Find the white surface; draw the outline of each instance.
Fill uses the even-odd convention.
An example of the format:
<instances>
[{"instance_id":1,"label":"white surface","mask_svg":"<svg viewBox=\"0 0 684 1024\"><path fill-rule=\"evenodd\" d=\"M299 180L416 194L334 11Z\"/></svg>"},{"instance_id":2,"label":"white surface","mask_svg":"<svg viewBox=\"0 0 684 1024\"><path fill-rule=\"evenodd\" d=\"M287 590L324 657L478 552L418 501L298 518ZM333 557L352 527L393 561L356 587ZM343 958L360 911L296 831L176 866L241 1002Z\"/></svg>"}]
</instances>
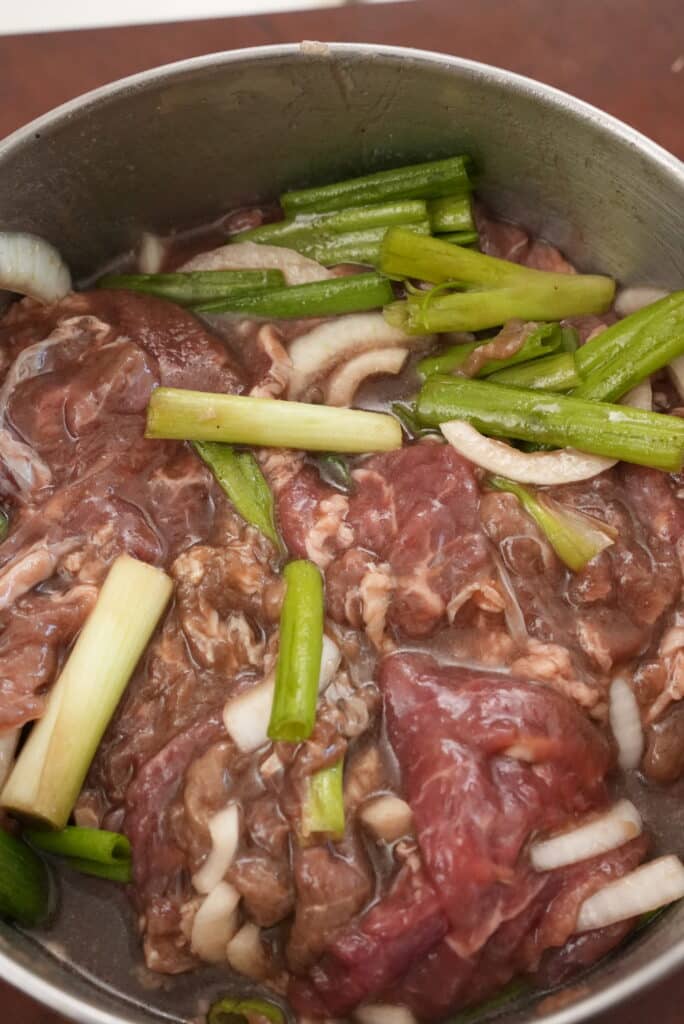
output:
<instances>
[{"instance_id":1,"label":"white surface","mask_svg":"<svg viewBox=\"0 0 684 1024\"><path fill-rule=\"evenodd\" d=\"M23 0L22 4L4 0L0 5L2 12L0 20L0 35L93 27L203 19L294 10L308 10L344 6L353 0L119 0L114 4L84 0ZM384 3L390 0L355 0L355 2Z\"/></svg>"}]
</instances>

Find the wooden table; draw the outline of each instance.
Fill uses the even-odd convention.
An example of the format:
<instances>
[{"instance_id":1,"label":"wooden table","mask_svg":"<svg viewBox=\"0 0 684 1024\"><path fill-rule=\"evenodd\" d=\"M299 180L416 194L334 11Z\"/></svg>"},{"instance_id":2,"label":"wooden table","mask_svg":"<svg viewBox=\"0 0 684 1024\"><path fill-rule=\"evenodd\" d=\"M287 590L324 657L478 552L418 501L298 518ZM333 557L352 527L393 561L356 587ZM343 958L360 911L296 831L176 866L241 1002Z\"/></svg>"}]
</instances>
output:
<instances>
[{"instance_id":1,"label":"wooden table","mask_svg":"<svg viewBox=\"0 0 684 1024\"><path fill-rule=\"evenodd\" d=\"M515 0L476 0L475 4L452 0L417 0L407 3L187 23L0 38L0 137L59 103L116 78L160 64L218 50L307 39L374 42L437 49L508 68L566 90L618 116L684 158L684 0ZM650 1019L662 1024L684 1023L684 973L593 1024L642 1024ZM0 984L0 1020L9 1024L61 1024L61 1018Z\"/></svg>"}]
</instances>

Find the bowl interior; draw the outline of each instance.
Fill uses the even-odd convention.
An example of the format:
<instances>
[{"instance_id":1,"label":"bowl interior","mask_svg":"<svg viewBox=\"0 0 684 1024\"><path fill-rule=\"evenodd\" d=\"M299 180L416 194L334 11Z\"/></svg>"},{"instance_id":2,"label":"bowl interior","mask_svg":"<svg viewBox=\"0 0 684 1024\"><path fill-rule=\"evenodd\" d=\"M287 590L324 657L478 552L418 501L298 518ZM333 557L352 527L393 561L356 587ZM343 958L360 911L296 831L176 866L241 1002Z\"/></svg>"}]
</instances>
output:
<instances>
[{"instance_id":1,"label":"bowl interior","mask_svg":"<svg viewBox=\"0 0 684 1024\"><path fill-rule=\"evenodd\" d=\"M33 231L55 242L81 280L134 245L142 230L162 231L201 223L236 205L273 197L287 187L325 181L386 166L465 152L472 154L479 169L479 192L499 215L518 221L558 246L580 267L608 272L623 282L680 288L684 271L684 169L674 158L616 121L562 94L510 74L452 58L386 48L304 44L202 58L142 75L89 95L36 122L0 144L0 229ZM94 1024L187 1020L197 1013L197 983L187 979L154 979L139 968L140 952L126 925L134 920L124 898L94 883L64 880L61 920L54 931L27 936L0 925L0 967L7 978L71 1017ZM684 906L674 910L569 990L566 1007L510 1010L496 1019L512 1024L532 1019L561 1024L588 1018L684 961ZM198 979L207 994L220 984L220 973L206 970Z\"/></svg>"}]
</instances>

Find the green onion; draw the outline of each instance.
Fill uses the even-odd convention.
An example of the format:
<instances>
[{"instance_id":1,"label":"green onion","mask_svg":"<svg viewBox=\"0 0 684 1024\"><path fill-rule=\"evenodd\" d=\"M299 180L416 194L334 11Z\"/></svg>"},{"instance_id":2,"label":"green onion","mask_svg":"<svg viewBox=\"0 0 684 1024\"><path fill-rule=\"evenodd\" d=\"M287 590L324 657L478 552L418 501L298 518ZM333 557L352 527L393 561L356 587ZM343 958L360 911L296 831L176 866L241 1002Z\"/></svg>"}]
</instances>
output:
<instances>
[{"instance_id":1,"label":"green onion","mask_svg":"<svg viewBox=\"0 0 684 1024\"><path fill-rule=\"evenodd\" d=\"M680 471L684 454L684 421L674 416L649 412L625 406L591 402L572 397L465 379L437 377L429 380L424 384L417 401L418 418L424 426L436 426L454 419L466 420L484 434L502 438L512 438L560 447L572 447L584 452L600 455L669 471Z\"/></svg>"},{"instance_id":2,"label":"green onion","mask_svg":"<svg viewBox=\"0 0 684 1024\"><path fill-rule=\"evenodd\" d=\"M578 350L579 344L579 336L577 330L569 326L562 326L561 331L562 336L561 347L561 351L569 353L574 353Z\"/></svg>"},{"instance_id":3,"label":"green onion","mask_svg":"<svg viewBox=\"0 0 684 1024\"><path fill-rule=\"evenodd\" d=\"M440 240L453 244L464 246L471 246L479 242L479 235L477 231L462 231L458 232L448 233L440 235Z\"/></svg>"},{"instance_id":4,"label":"green onion","mask_svg":"<svg viewBox=\"0 0 684 1024\"><path fill-rule=\"evenodd\" d=\"M5 539L9 530L9 518L6 513L0 510L0 542Z\"/></svg>"},{"instance_id":5,"label":"green onion","mask_svg":"<svg viewBox=\"0 0 684 1024\"><path fill-rule=\"evenodd\" d=\"M527 335L517 352L505 359L491 359L482 365L475 376L483 377L542 356L556 352L561 347L562 333L559 324L540 324ZM425 379L436 375L450 373L460 368L472 353L483 346L492 343L495 339L491 338L480 342L467 342L451 346L434 356L427 357L418 363L415 370Z\"/></svg>"},{"instance_id":6,"label":"green onion","mask_svg":"<svg viewBox=\"0 0 684 1024\"><path fill-rule=\"evenodd\" d=\"M320 476L327 483L341 491L348 494L353 491L353 482L347 460L340 455L328 453L317 457L316 461Z\"/></svg>"},{"instance_id":7,"label":"green onion","mask_svg":"<svg viewBox=\"0 0 684 1024\"><path fill-rule=\"evenodd\" d=\"M249 241L286 246L297 249L301 245L315 245L331 241L337 236L377 229L381 231L380 238L388 226L420 223L429 221L425 200L401 200L369 206L357 206L324 215L308 214L264 225L234 235L232 241Z\"/></svg>"},{"instance_id":8,"label":"green onion","mask_svg":"<svg viewBox=\"0 0 684 1024\"><path fill-rule=\"evenodd\" d=\"M464 1010L449 1018L446 1024L478 1024L491 1017L495 1012L504 1008L521 997L530 993L531 987L529 983L521 979L514 979L494 996L472 1008Z\"/></svg>"},{"instance_id":9,"label":"green onion","mask_svg":"<svg viewBox=\"0 0 684 1024\"><path fill-rule=\"evenodd\" d=\"M57 829L64 828L75 803L96 750L128 682L167 605L172 589L171 580L163 571L122 554L111 567L94 607L50 693L45 714L32 729L0 797L0 804L12 812L41 821Z\"/></svg>"},{"instance_id":10,"label":"green onion","mask_svg":"<svg viewBox=\"0 0 684 1024\"><path fill-rule=\"evenodd\" d=\"M474 223L472 213L472 203L469 195L458 195L456 196L447 196L427 201L427 208L432 232L436 234L474 232Z\"/></svg>"},{"instance_id":11,"label":"green onion","mask_svg":"<svg viewBox=\"0 0 684 1024\"><path fill-rule=\"evenodd\" d=\"M148 406L146 437L202 441L216 441L257 446L297 448L311 451L364 452L390 450L401 447L401 431L394 418L386 414L273 399L238 396L160 387L153 392Z\"/></svg>"},{"instance_id":12,"label":"green onion","mask_svg":"<svg viewBox=\"0 0 684 1024\"><path fill-rule=\"evenodd\" d=\"M552 321L575 315L603 312L610 307L614 293L614 282L608 277L552 273L531 269L434 238L425 238L400 227L387 230L382 245L379 268L390 277L414 278L438 284L480 289L475 291L447 295L427 292L411 293L405 303L394 303L384 312L389 322L412 333L429 333L466 330L479 330L502 324L511 319Z\"/></svg>"},{"instance_id":13,"label":"green onion","mask_svg":"<svg viewBox=\"0 0 684 1024\"><path fill-rule=\"evenodd\" d=\"M408 436L413 439L425 436L439 436L440 432L438 428L428 427L423 426L418 419L415 404L411 404L399 402L394 402L391 406L392 413L394 414L402 425Z\"/></svg>"},{"instance_id":14,"label":"green onion","mask_svg":"<svg viewBox=\"0 0 684 1024\"><path fill-rule=\"evenodd\" d=\"M382 241L387 228L375 228L368 231L341 235L330 241L297 247L301 253L326 266L331 266L342 263L355 263L373 266L379 264ZM411 224L411 230L418 234L430 235L428 220Z\"/></svg>"},{"instance_id":15,"label":"green onion","mask_svg":"<svg viewBox=\"0 0 684 1024\"><path fill-rule=\"evenodd\" d=\"M285 1024L286 1019L282 1010L274 1003L260 999L246 999L224 998L214 1003L210 1008L207 1017L207 1024L253 1024L253 1017L264 1017L274 1024Z\"/></svg>"},{"instance_id":16,"label":"green onion","mask_svg":"<svg viewBox=\"0 0 684 1024\"><path fill-rule=\"evenodd\" d=\"M275 690L268 730L269 739L298 743L307 739L313 729L315 721L322 650L324 608L322 579L319 569L309 561L300 560L288 563L283 573L287 586L280 619L280 644L276 668Z\"/></svg>"},{"instance_id":17,"label":"green onion","mask_svg":"<svg viewBox=\"0 0 684 1024\"><path fill-rule=\"evenodd\" d=\"M343 758L333 766L319 770L309 777L307 797L303 807L302 822L302 835L306 838L314 834L326 834L331 837L340 838L345 834L345 817L343 791Z\"/></svg>"},{"instance_id":18,"label":"green onion","mask_svg":"<svg viewBox=\"0 0 684 1024\"><path fill-rule=\"evenodd\" d=\"M111 863L106 863L75 857L67 857L63 861L64 866L81 873L119 883L126 884L130 883L133 877L132 870L132 864L130 860Z\"/></svg>"},{"instance_id":19,"label":"green onion","mask_svg":"<svg viewBox=\"0 0 684 1024\"><path fill-rule=\"evenodd\" d=\"M664 367L684 353L684 291L671 295L623 320L602 332L577 353L577 361L585 376L582 382L575 392L576 396L597 401L616 401L651 374ZM583 349L605 339L605 349L591 349L588 358ZM623 332L615 331L622 325Z\"/></svg>"},{"instance_id":20,"label":"green onion","mask_svg":"<svg viewBox=\"0 0 684 1024\"><path fill-rule=\"evenodd\" d=\"M558 353L500 370L490 375L488 379L491 382L526 388L556 392L568 391L581 383L573 353L563 351Z\"/></svg>"},{"instance_id":21,"label":"green onion","mask_svg":"<svg viewBox=\"0 0 684 1024\"><path fill-rule=\"evenodd\" d=\"M98 280L97 287L111 289L126 289L165 298L183 306L193 306L201 303L231 298L262 290L284 286L285 280L281 270L232 270L198 271L152 274L114 274L106 275Z\"/></svg>"},{"instance_id":22,"label":"green onion","mask_svg":"<svg viewBox=\"0 0 684 1024\"><path fill-rule=\"evenodd\" d=\"M286 214L295 214L301 212L321 212L362 205L398 200L468 194L472 188L468 173L469 159L463 155L447 159L406 166L346 180L329 185L285 192L280 198L281 205Z\"/></svg>"},{"instance_id":23,"label":"green onion","mask_svg":"<svg viewBox=\"0 0 684 1024\"><path fill-rule=\"evenodd\" d=\"M195 307L196 311L208 313L233 312L249 316L281 319L332 316L379 308L391 301L393 297L392 286L386 278L374 273L364 273L271 290L246 296L199 304Z\"/></svg>"},{"instance_id":24,"label":"green onion","mask_svg":"<svg viewBox=\"0 0 684 1024\"><path fill-rule=\"evenodd\" d=\"M31 926L39 923L48 915L50 887L47 869L40 857L23 842L0 828L0 915L26 926Z\"/></svg>"},{"instance_id":25,"label":"green onion","mask_svg":"<svg viewBox=\"0 0 684 1024\"><path fill-rule=\"evenodd\" d=\"M126 835L101 829L69 826L59 831L48 831L28 830L22 834L36 849L58 856L83 859L108 865L130 861L131 857L131 845Z\"/></svg>"},{"instance_id":26,"label":"green onion","mask_svg":"<svg viewBox=\"0 0 684 1024\"><path fill-rule=\"evenodd\" d=\"M236 451L231 445L213 442L195 442L194 448L213 473L221 487L244 520L258 528L278 549L283 550L283 545L275 525L273 497L268 485L253 454L247 451Z\"/></svg>"},{"instance_id":27,"label":"green onion","mask_svg":"<svg viewBox=\"0 0 684 1024\"><path fill-rule=\"evenodd\" d=\"M517 497L523 507L547 538L561 561L573 571L579 571L604 549L614 543L616 532L613 528L597 519L561 504L542 492L534 493L520 484L499 476L491 476L487 485L497 490L511 493Z\"/></svg>"}]
</instances>

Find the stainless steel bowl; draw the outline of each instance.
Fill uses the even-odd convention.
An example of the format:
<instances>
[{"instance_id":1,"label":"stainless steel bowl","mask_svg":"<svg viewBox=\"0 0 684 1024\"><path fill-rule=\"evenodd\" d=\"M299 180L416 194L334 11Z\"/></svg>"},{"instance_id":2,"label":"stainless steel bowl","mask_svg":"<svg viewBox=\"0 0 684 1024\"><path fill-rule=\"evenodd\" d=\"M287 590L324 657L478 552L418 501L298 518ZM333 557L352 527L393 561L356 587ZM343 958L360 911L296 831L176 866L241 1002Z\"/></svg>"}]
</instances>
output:
<instances>
[{"instance_id":1,"label":"stainless steel bowl","mask_svg":"<svg viewBox=\"0 0 684 1024\"><path fill-rule=\"evenodd\" d=\"M628 282L681 288L684 277L684 166L652 142L605 114L562 93L507 72L447 56L386 47L306 44L248 50L199 58L137 75L73 101L0 142L0 228L30 230L51 239L63 253L79 278L133 245L142 229L159 230L201 222L234 205L276 195L284 188L462 151L471 152L481 169L480 192L498 213L520 222L559 246L581 267L600 269ZM92 882L76 887L66 882L59 925L52 932L30 935L0 925L0 972L11 982L64 1014L87 1024L149 1024L192 1017L193 995L186 979L153 989L134 967L140 954L124 923L132 918L119 896ZM565 1008L544 1014L543 1007L523 1007L496 1018L504 1024L543 1019L546 1024L575 1024L634 994L684 962L684 904L568 990ZM205 974L207 989L217 985L217 974Z\"/></svg>"}]
</instances>

